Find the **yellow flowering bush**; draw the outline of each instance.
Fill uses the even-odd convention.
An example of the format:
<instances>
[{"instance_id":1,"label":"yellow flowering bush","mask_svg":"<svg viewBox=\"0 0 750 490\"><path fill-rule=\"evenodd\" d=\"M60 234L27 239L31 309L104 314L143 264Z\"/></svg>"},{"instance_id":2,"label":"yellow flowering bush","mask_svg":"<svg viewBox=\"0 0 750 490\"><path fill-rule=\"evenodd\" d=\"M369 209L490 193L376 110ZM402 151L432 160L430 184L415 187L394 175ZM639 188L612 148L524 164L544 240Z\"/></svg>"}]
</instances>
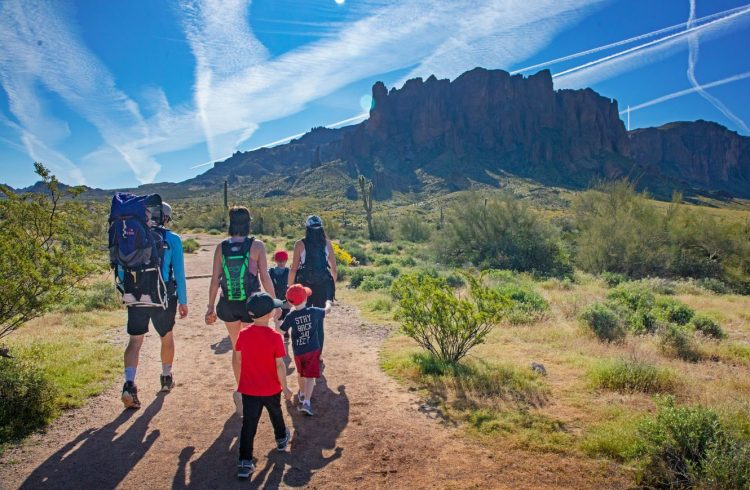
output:
<instances>
[{"instance_id":1,"label":"yellow flowering bush","mask_svg":"<svg viewBox=\"0 0 750 490\"><path fill-rule=\"evenodd\" d=\"M358 265L357 260L353 257L336 242L332 242L333 249L337 260L340 264L351 266L354 266Z\"/></svg>"}]
</instances>

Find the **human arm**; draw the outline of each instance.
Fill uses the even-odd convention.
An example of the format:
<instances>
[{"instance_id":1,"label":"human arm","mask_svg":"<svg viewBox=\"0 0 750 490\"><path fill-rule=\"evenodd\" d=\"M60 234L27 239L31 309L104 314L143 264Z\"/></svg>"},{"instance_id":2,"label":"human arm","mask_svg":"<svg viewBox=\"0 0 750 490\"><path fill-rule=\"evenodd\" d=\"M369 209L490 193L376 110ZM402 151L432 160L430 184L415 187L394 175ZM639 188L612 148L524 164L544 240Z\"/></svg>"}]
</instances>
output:
<instances>
[{"instance_id":1,"label":"human arm","mask_svg":"<svg viewBox=\"0 0 750 490\"><path fill-rule=\"evenodd\" d=\"M337 264L334 250L333 249L331 241L327 239L327 258L328 262L334 282L337 281Z\"/></svg>"},{"instance_id":2,"label":"human arm","mask_svg":"<svg viewBox=\"0 0 750 490\"><path fill-rule=\"evenodd\" d=\"M186 274L184 262L184 256L181 238L180 236L171 232L167 232L168 242L171 252L171 266L176 284L176 290L178 302L178 306L180 318L183 319L188 316L188 306L186 280Z\"/></svg>"},{"instance_id":3,"label":"human arm","mask_svg":"<svg viewBox=\"0 0 750 490\"><path fill-rule=\"evenodd\" d=\"M258 276L265 292L275 299L275 289L268 270L265 245L262 241L257 240L253 243L253 247L256 248L256 261L258 273Z\"/></svg>"},{"instance_id":4,"label":"human arm","mask_svg":"<svg viewBox=\"0 0 750 490\"><path fill-rule=\"evenodd\" d=\"M332 301L330 300L326 300L325 306L323 310L324 312L324 314L328 314L331 311L332 307Z\"/></svg>"},{"instance_id":5,"label":"human arm","mask_svg":"<svg viewBox=\"0 0 750 490\"><path fill-rule=\"evenodd\" d=\"M218 292L222 270L221 243L216 248L213 261L213 266L211 279L209 287L207 311L205 315L205 323L208 325L214 324L217 318L215 311L215 307L216 297Z\"/></svg>"},{"instance_id":6,"label":"human arm","mask_svg":"<svg viewBox=\"0 0 750 490\"><path fill-rule=\"evenodd\" d=\"M293 254L292 264L290 268L289 277L289 284L291 285L297 283L296 277L299 267L301 259L301 254L304 249L304 244L301 240L296 242L294 247Z\"/></svg>"},{"instance_id":7,"label":"human arm","mask_svg":"<svg viewBox=\"0 0 750 490\"><path fill-rule=\"evenodd\" d=\"M286 400L291 401L292 399L292 394L291 390L287 387L287 369L283 357L276 357L276 364L277 376L282 389L283 393Z\"/></svg>"}]
</instances>

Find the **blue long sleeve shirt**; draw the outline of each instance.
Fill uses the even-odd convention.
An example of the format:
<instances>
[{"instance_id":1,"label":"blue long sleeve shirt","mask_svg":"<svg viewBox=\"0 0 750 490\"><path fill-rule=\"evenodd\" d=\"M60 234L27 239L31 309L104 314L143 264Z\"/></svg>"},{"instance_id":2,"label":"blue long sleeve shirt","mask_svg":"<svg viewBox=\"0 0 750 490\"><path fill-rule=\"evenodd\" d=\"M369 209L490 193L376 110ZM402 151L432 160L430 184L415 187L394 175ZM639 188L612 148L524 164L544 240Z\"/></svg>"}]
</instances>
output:
<instances>
[{"instance_id":1,"label":"blue long sleeve shirt","mask_svg":"<svg viewBox=\"0 0 750 490\"><path fill-rule=\"evenodd\" d=\"M164 252L162 267L162 276L165 282L169 281L173 277L175 281L178 304L187 305L186 274L184 264L184 258L181 237L170 230L165 230L164 236L167 246ZM123 271L118 268L118 274L121 280L124 276Z\"/></svg>"}]
</instances>

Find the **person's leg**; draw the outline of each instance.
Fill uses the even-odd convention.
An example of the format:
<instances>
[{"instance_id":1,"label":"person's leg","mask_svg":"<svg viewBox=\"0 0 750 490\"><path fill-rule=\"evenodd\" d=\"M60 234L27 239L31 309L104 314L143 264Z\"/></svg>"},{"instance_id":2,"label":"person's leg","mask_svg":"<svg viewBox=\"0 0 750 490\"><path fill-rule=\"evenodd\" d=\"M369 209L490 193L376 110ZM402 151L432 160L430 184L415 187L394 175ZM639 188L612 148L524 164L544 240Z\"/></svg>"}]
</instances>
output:
<instances>
[{"instance_id":1,"label":"person's leg","mask_svg":"<svg viewBox=\"0 0 750 490\"><path fill-rule=\"evenodd\" d=\"M160 335L161 343L162 376L170 376L175 353L175 345L173 333L173 329L175 324L177 305L177 301L176 297L170 297L167 310L156 307L152 316L152 322L156 331Z\"/></svg>"},{"instance_id":2,"label":"person's leg","mask_svg":"<svg viewBox=\"0 0 750 490\"><path fill-rule=\"evenodd\" d=\"M281 398L281 393L275 395L264 397L262 399L264 405L268 411L270 420L274 430L274 436L277 441L286 438L287 434L287 430L282 411L280 402Z\"/></svg>"},{"instance_id":3,"label":"person's leg","mask_svg":"<svg viewBox=\"0 0 750 490\"><path fill-rule=\"evenodd\" d=\"M246 395L242 395L243 401L243 419L240 439L239 460L253 460L253 453L254 439L257 429L258 422L261 415L263 404L262 399L258 397Z\"/></svg>"},{"instance_id":4,"label":"person's leg","mask_svg":"<svg viewBox=\"0 0 750 490\"><path fill-rule=\"evenodd\" d=\"M170 371L166 373L162 373L163 375L167 375L171 374L171 368L173 363L175 352L175 345L174 341L173 332L169 330L165 335L161 337L161 358L163 369Z\"/></svg>"},{"instance_id":5,"label":"person's leg","mask_svg":"<svg viewBox=\"0 0 750 490\"><path fill-rule=\"evenodd\" d=\"M303 378L303 381L305 400L306 403L310 403L314 388L315 384L315 378Z\"/></svg>"},{"instance_id":6,"label":"person's leg","mask_svg":"<svg viewBox=\"0 0 750 490\"><path fill-rule=\"evenodd\" d=\"M137 368L139 359L139 353L143 343L144 335L130 335L128 343L124 353L124 363L126 374L126 381L130 381L134 382L135 376L135 372Z\"/></svg>"},{"instance_id":7,"label":"person's leg","mask_svg":"<svg viewBox=\"0 0 750 490\"><path fill-rule=\"evenodd\" d=\"M240 331L243 327L242 321L236 321L234 322L225 322L228 333L232 346L232 366L236 382L239 383L241 364L241 360L240 353L236 349L236 344Z\"/></svg>"}]
</instances>

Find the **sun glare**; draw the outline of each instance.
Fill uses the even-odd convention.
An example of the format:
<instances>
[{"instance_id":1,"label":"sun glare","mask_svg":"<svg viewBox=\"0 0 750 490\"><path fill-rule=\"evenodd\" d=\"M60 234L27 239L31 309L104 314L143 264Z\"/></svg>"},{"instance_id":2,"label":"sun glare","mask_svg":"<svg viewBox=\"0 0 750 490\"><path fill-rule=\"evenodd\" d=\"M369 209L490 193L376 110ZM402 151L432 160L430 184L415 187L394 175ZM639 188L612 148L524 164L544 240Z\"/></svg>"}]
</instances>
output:
<instances>
[{"instance_id":1,"label":"sun glare","mask_svg":"<svg viewBox=\"0 0 750 490\"><path fill-rule=\"evenodd\" d=\"M343 5L345 2L345 0L334 0L337 5Z\"/></svg>"}]
</instances>

